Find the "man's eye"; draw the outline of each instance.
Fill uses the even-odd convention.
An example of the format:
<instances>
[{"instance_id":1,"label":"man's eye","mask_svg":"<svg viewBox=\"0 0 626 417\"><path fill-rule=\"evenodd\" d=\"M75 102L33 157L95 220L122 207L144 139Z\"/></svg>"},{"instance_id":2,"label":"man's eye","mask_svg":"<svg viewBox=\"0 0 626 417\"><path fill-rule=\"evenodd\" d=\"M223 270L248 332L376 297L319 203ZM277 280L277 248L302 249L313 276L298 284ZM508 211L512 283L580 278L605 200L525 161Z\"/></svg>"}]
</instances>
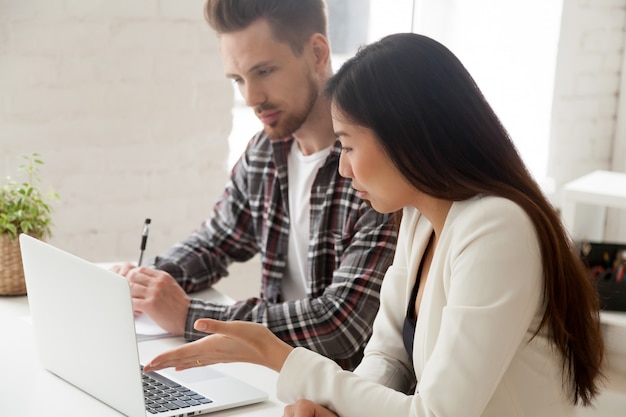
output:
<instances>
[{"instance_id":1,"label":"man's eye","mask_svg":"<svg viewBox=\"0 0 626 417\"><path fill-rule=\"evenodd\" d=\"M267 69L262 69L258 71L258 73L260 76L264 76L269 75L272 71L273 70L269 68Z\"/></svg>"}]
</instances>

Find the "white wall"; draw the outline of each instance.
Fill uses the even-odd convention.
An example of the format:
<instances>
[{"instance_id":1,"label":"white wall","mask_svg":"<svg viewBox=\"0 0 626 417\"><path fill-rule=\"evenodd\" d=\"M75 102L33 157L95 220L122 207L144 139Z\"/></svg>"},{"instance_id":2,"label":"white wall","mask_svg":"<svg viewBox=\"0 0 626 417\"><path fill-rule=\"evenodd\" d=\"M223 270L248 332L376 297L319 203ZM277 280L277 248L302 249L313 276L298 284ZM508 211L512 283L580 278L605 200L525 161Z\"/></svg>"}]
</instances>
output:
<instances>
[{"instance_id":1,"label":"white wall","mask_svg":"<svg viewBox=\"0 0 626 417\"><path fill-rule=\"evenodd\" d=\"M53 243L92 260L136 259L143 219L153 218L147 257L159 252L200 224L221 192L227 176L228 135L231 130L232 88L223 76L216 39L202 17L203 0L0 0L0 176L14 172L21 154L38 151L47 162L42 171L46 186L53 185L63 198L56 206ZM558 186L593 169L609 169L613 158L626 13L626 0L563 0L563 22L557 60L552 123L552 140L548 171Z\"/></svg>"},{"instance_id":2,"label":"white wall","mask_svg":"<svg viewBox=\"0 0 626 417\"><path fill-rule=\"evenodd\" d=\"M199 225L209 212L226 181L227 138L231 128L232 88L223 75L215 36L203 19L203 0L0 0L0 176L14 174L20 155L37 151L45 161L42 171L46 189L52 185L62 197L54 214L53 243L93 261L137 259L143 220L150 216L152 223L146 257L158 253Z\"/></svg>"},{"instance_id":3,"label":"white wall","mask_svg":"<svg viewBox=\"0 0 626 417\"><path fill-rule=\"evenodd\" d=\"M419 5L415 11L415 28L417 32L433 37L448 47L463 63L510 134L529 170L546 190L550 191L550 183L546 178L551 108L553 96L553 88L562 5L562 0L536 0L514 1L490 0L459 1L453 0L417 0Z\"/></svg>"},{"instance_id":4,"label":"white wall","mask_svg":"<svg viewBox=\"0 0 626 417\"><path fill-rule=\"evenodd\" d=\"M562 25L556 71L548 174L554 179L558 191L566 182L598 169L624 171L624 165L613 162L626 160L625 136L617 134L618 115L625 110L619 108L624 48L626 13L626 0L564 0L563 5ZM613 241L626 241L626 227L607 228L606 239ZM581 207L579 221L601 214L596 206ZM613 212L612 220L616 226L620 213Z\"/></svg>"},{"instance_id":5,"label":"white wall","mask_svg":"<svg viewBox=\"0 0 626 417\"><path fill-rule=\"evenodd\" d=\"M611 165L620 83L626 14L626 0L565 0L555 80L552 126L552 136L549 169L558 186L572 179L595 169L609 169Z\"/></svg>"}]
</instances>

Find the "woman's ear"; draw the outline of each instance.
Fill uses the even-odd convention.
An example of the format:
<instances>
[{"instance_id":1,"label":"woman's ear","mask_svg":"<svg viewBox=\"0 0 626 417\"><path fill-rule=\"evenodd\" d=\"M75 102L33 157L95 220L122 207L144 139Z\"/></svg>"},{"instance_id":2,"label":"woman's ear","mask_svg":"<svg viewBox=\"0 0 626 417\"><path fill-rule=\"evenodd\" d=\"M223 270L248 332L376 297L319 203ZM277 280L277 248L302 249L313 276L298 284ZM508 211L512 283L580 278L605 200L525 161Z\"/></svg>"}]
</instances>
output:
<instances>
[{"instance_id":1,"label":"woman's ear","mask_svg":"<svg viewBox=\"0 0 626 417\"><path fill-rule=\"evenodd\" d=\"M330 47L328 39L320 33L316 33L311 36L309 43L312 50L315 61L315 65L318 72L322 73L326 72L330 65Z\"/></svg>"}]
</instances>

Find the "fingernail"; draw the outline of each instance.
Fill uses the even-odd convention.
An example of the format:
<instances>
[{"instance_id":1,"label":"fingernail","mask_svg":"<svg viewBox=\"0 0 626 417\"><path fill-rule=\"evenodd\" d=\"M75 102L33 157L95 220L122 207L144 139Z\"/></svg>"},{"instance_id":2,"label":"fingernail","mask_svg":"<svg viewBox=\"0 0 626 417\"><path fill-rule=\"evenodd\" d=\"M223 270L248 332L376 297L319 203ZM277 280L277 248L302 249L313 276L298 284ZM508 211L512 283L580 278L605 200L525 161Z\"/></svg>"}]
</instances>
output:
<instances>
[{"instance_id":1,"label":"fingernail","mask_svg":"<svg viewBox=\"0 0 626 417\"><path fill-rule=\"evenodd\" d=\"M206 329L207 327L205 323L201 322L197 322L195 328L196 326L196 330L200 330L201 331Z\"/></svg>"}]
</instances>

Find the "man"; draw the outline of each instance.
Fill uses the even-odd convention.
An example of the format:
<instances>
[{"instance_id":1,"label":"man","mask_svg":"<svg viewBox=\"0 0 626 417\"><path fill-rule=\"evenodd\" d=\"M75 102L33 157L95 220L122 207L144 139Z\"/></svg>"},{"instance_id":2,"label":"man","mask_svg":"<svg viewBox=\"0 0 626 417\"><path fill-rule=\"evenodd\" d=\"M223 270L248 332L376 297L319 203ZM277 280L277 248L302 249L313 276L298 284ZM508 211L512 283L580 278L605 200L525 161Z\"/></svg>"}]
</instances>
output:
<instances>
[{"instance_id":1,"label":"man","mask_svg":"<svg viewBox=\"0 0 626 417\"><path fill-rule=\"evenodd\" d=\"M205 9L206 18L219 37L222 58L226 74L238 87L247 104L252 107L264 126L263 131L254 136L232 171L230 179L210 218L196 232L155 259L154 268L122 266L116 270L130 280L135 311L146 313L167 331L194 340L205 335L192 329L195 320L206 317L224 320L247 320L261 323L292 346L303 346L332 358L346 369L352 369L362 357L362 351L371 334L371 326L379 305L379 292L383 276L392 259L397 235L393 218L375 212L337 172L341 149L333 132L329 103L323 94L323 87L331 74L330 49L326 34L327 19L325 0L208 0ZM226 275L229 263L246 261L258 253L262 263L261 296L237 302L233 305L221 305L190 298L187 294L208 287Z\"/></svg>"}]
</instances>

